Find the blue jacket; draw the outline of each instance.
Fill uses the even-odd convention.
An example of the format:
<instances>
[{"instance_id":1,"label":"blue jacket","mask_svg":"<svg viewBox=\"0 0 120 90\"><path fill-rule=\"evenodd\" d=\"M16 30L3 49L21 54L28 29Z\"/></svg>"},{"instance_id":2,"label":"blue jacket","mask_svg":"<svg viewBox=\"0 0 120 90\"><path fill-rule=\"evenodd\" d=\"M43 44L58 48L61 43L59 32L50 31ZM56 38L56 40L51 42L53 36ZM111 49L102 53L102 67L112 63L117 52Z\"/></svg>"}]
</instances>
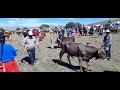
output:
<instances>
[{"instance_id":1,"label":"blue jacket","mask_svg":"<svg viewBox=\"0 0 120 90\"><path fill-rule=\"evenodd\" d=\"M108 24L106 27L106 31L108 28L110 31L110 26Z\"/></svg>"},{"instance_id":2,"label":"blue jacket","mask_svg":"<svg viewBox=\"0 0 120 90\"><path fill-rule=\"evenodd\" d=\"M69 33L70 33L70 29L67 28L66 32Z\"/></svg>"},{"instance_id":3,"label":"blue jacket","mask_svg":"<svg viewBox=\"0 0 120 90\"><path fill-rule=\"evenodd\" d=\"M93 28L90 28L90 32L93 33Z\"/></svg>"},{"instance_id":4,"label":"blue jacket","mask_svg":"<svg viewBox=\"0 0 120 90\"><path fill-rule=\"evenodd\" d=\"M15 59L13 58L17 55L15 50L11 45L5 44L4 43L3 49L4 47L3 51L2 62L7 62L13 60ZM2 47L0 43L0 60L1 58L2 53L1 50Z\"/></svg>"},{"instance_id":5,"label":"blue jacket","mask_svg":"<svg viewBox=\"0 0 120 90\"><path fill-rule=\"evenodd\" d=\"M83 27L83 32L87 32L87 31L85 27Z\"/></svg>"},{"instance_id":6,"label":"blue jacket","mask_svg":"<svg viewBox=\"0 0 120 90\"><path fill-rule=\"evenodd\" d=\"M62 29L61 32L63 35L65 31Z\"/></svg>"}]
</instances>

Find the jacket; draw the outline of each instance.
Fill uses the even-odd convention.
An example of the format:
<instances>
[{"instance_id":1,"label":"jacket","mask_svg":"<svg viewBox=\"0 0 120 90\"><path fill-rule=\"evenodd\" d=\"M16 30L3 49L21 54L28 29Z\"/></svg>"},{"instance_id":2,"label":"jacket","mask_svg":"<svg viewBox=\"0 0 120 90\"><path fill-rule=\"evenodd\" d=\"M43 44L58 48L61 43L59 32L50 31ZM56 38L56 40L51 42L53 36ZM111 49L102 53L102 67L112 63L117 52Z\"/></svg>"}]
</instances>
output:
<instances>
[{"instance_id":1,"label":"jacket","mask_svg":"<svg viewBox=\"0 0 120 90\"><path fill-rule=\"evenodd\" d=\"M70 33L70 29L67 28L66 31L68 33Z\"/></svg>"},{"instance_id":2,"label":"jacket","mask_svg":"<svg viewBox=\"0 0 120 90\"><path fill-rule=\"evenodd\" d=\"M32 31L34 36L39 36L39 32L40 34L39 30L34 30Z\"/></svg>"},{"instance_id":3,"label":"jacket","mask_svg":"<svg viewBox=\"0 0 120 90\"><path fill-rule=\"evenodd\" d=\"M109 34L105 36L103 42L105 46L110 46L108 45L112 44L112 36L113 35Z\"/></svg>"},{"instance_id":4,"label":"jacket","mask_svg":"<svg viewBox=\"0 0 120 90\"><path fill-rule=\"evenodd\" d=\"M35 47L37 44L34 36L31 40L27 35L26 39L25 37L22 43L22 45L26 47L26 49L30 49Z\"/></svg>"},{"instance_id":5,"label":"jacket","mask_svg":"<svg viewBox=\"0 0 120 90\"><path fill-rule=\"evenodd\" d=\"M2 53L2 45L0 43L0 60L4 63L4 62L8 62L9 61L14 60L14 57L17 56L15 49L14 50L13 46L6 44L3 45L3 56ZM1 56L2 56L2 60L1 60Z\"/></svg>"}]
</instances>

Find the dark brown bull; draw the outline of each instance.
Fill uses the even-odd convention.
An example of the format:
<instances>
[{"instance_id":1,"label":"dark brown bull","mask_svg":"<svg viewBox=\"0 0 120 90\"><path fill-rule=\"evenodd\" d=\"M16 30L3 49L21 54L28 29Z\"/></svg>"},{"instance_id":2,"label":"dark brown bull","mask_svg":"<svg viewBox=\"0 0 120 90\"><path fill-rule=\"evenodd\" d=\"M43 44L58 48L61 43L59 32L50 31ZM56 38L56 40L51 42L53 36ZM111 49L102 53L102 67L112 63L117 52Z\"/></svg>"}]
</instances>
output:
<instances>
[{"instance_id":1,"label":"dark brown bull","mask_svg":"<svg viewBox=\"0 0 120 90\"><path fill-rule=\"evenodd\" d=\"M5 32L4 35L6 37L7 37L8 41L11 34L11 32Z\"/></svg>"},{"instance_id":2,"label":"dark brown bull","mask_svg":"<svg viewBox=\"0 0 120 90\"><path fill-rule=\"evenodd\" d=\"M73 57L78 57L80 67L80 71L83 72L82 67L82 61L85 61L87 65L86 71L88 71L88 64L90 60L91 59L95 57L97 59L105 59L106 57L105 56L105 52L101 49L97 49L97 48L86 45L79 43L70 42L66 43L62 43L62 49L59 55L60 59L61 60L64 53L67 53L67 58L70 64L71 64L70 59L70 55L71 57L75 56Z\"/></svg>"},{"instance_id":3,"label":"dark brown bull","mask_svg":"<svg viewBox=\"0 0 120 90\"><path fill-rule=\"evenodd\" d=\"M118 27L111 27L111 32L116 33L118 32Z\"/></svg>"},{"instance_id":4,"label":"dark brown bull","mask_svg":"<svg viewBox=\"0 0 120 90\"><path fill-rule=\"evenodd\" d=\"M75 42L75 38L71 37L66 37L59 39L57 38L56 42L58 45L58 47L61 47L61 44L64 42L65 43L69 41L70 42Z\"/></svg>"}]
</instances>

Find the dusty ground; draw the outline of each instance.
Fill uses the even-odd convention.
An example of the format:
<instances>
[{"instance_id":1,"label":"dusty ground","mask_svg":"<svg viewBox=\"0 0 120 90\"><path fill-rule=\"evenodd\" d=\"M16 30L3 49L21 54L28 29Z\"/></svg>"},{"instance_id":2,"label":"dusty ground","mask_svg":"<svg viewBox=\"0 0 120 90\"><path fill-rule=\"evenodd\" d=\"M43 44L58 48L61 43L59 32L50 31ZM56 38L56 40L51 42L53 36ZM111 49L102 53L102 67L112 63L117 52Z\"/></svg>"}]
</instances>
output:
<instances>
[{"instance_id":1,"label":"dusty ground","mask_svg":"<svg viewBox=\"0 0 120 90\"><path fill-rule=\"evenodd\" d=\"M21 60L27 56L28 56L25 50L23 49L20 50L21 44L21 42L23 38L22 36L19 37L15 34L14 34L9 38L13 40L6 43L12 44L17 50L17 57L16 55L15 59L17 62L22 73L23 72L77 72L73 69L79 70L79 64L77 58L72 59L71 57L71 62L73 66L70 66L68 63L67 59L66 54L63 56L62 61L59 61L59 56L60 48L54 49L47 48L50 46L50 38L49 40L50 34L48 33L44 40L45 41L40 42L40 49L37 48L36 52L36 56L38 59L34 66L29 65L27 62L22 63ZM120 34L113 34L113 40L112 51L113 55L112 56L112 61L94 60L90 62L89 70L92 70L89 72L95 72L112 71L120 71L120 50L119 52L120 46ZM77 38L76 36L76 41L79 42L86 44L87 41L89 41L97 47L101 47L100 46L102 43L103 37L96 38L96 35L92 36L94 37L89 36L85 36L81 38ZM54 38L55 40L57 36L55 34ZM56 44L53 45L56 46ZM86 65L83 66L86 67Z\"/></svg>"}]
</instances>

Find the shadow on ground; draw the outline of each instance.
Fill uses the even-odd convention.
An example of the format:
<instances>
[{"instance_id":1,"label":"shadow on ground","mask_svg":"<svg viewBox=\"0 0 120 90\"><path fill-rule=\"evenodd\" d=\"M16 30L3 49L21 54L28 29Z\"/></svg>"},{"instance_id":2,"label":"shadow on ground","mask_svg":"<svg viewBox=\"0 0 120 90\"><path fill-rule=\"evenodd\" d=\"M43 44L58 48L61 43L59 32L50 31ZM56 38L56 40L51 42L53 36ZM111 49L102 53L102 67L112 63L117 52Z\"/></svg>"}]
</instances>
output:
<instances>
[{"instance_id":1,"label":"shadow on ground","mask_svg":"<svg viewBox=\"0 0 120 90\"><path fill-rule=\"evenodd\" d=\"M55 46L54 45L54 49L60 48L61 47ZM46 47L51 49L53 48L50 47Z\"/></svg>"},{"instance_id":2,"label":"shadow on ground","mask_svg":"<svg viewBox=\"0 0 120 90\"><path fill-rule=\"evenodd\" d=\"M22 63L28 62L30 65L30 61L29 57L26 57L21 60ZM24 62L24 61L25 61L26 62Z\"/></svg>"},{"instance_id":3,"label":"shadow on ground","mask_svg":"<svg viewBox=\"0 0 120 90\"><path fill-rule=\"evenodd\" d=\"M55 59L53 59L53 62L65 67L66 67L75 71L80 70L80 66L77 66L71 65L65 62ZM86 68L82 67L82 68L85 73L86 71L85 72ZM92 70L87 70L90 71Z\"/></svg>"},{"instance_id":4,"label":"shadow on ground","mask_svg":"<svg viewBox=\"0 0 120 90\"><path fill-rule=\"evenodd\" d=\"M55 49L60 48L62 47L54 46Z\"/></svg>"},{"instance_id":5,"label":"shadow on ground","mask_svg":"<svg viewBox=\"0 0 120 90\"><path fill-rule=\"evenodd\" d=\"M99 38L97 37L88 37L91 38Z\"/></svg>"}]
</instances>

